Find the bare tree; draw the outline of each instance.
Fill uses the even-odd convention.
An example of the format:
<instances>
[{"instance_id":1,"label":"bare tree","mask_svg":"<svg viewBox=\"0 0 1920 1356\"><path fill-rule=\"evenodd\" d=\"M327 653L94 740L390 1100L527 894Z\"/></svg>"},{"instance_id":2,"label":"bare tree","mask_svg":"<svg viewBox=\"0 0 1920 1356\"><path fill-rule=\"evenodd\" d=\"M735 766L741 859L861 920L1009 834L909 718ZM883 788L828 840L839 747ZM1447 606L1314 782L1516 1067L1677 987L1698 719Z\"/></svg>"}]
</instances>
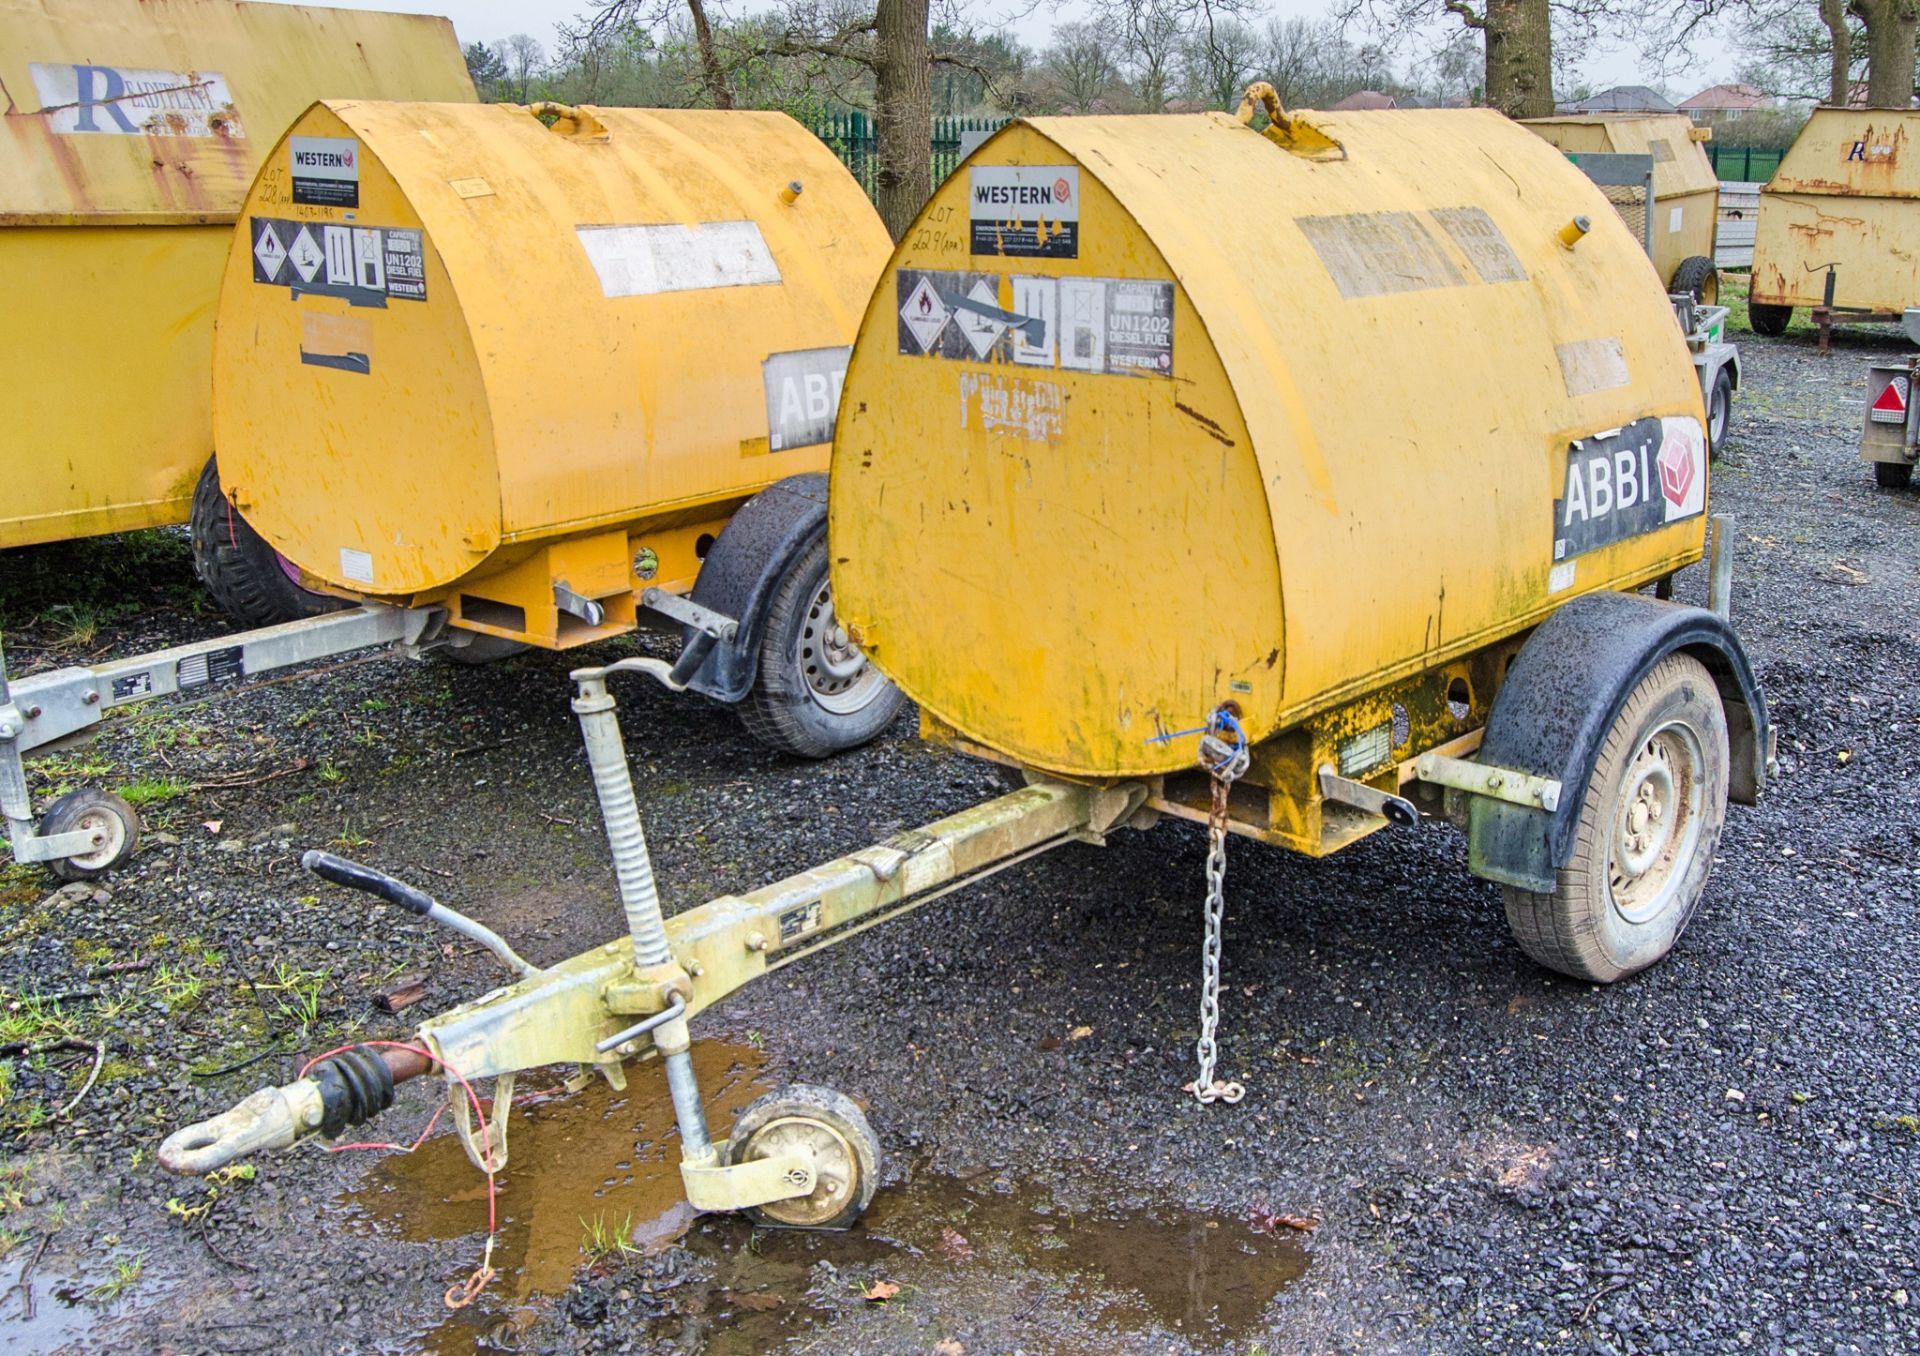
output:
<instances>
[{"instance_id":1,"label":"bare tree","mask_svg":"<svg viewBox=\"0 0 1920 1356\"><path fill-rule=\"evenodd\" d=\"M1236 18L1228 16L1213 25L1201 27L1189 40L1186 53L1188 91L1195 97L1220 109L1234 108L1260 64L1262 43L1259 36L1250 26Z\"/></svg>"},{"instance_id":2,"label":"bare tree","mask_svg":"<svg viewBox=\"0 0 1920 1356\"><path fill-rule=\"evenodd\" d=\"M1042 58L1042 75L1050 87L1056 106L1067 112L1081 114L1092 113L1104 102L1120 79L1120 71L1110 53L1114 45L1112 35L1096 23L1068 23L1055 29L1052 43Z\"/></svg>"},{"instance_id":3,"label":"bare tree","mask_svg":"<svg viewBox=\"0 0 1920 1356\"><path fill-rule=\"evenodd\" d=\"M1733 27L1765 63L1803 70L1805 61L1818 55L1826 59L1826 101L1840 106L1850 103L1857 78L1858 55L1864 45L1866 60L1866 102L1873 107L1910 107L1916 88L1916 36L1920 34L1920 0L1817 0L1813 7L1804 0L1643 0L1639 18L1649 44L1684 49L1698 33L1710 26ZM1818 12L1818 30L1813 25L1810 10Z\"/></svg>"},{"instance_id":4,"label":"bare tree","mask_svg":"<svg viewBox=\"0 0 1920 1356\"><path fill-rule=\"evenodd\" d=\"M514 90L516 101L523 104L528 102L532 77L541 70L546 56L541 44L530 36L523 33L510 36L501 45L507 73L506 88Z\"/></svg>"},{"instance_id":5,"label":"bare tree","mask_svg":"<svg viewBox=\"0 0 1920 1356\"><path fill-rule=\"evenodd\" d=\"M1121 66L1133 83L1136 98L1146 112L1162 112L1167 105L1179 55L1193 27L1196 0L1096 0L1094 11L1105 28L1113 34Z\"/></svg>"}]
</instances>

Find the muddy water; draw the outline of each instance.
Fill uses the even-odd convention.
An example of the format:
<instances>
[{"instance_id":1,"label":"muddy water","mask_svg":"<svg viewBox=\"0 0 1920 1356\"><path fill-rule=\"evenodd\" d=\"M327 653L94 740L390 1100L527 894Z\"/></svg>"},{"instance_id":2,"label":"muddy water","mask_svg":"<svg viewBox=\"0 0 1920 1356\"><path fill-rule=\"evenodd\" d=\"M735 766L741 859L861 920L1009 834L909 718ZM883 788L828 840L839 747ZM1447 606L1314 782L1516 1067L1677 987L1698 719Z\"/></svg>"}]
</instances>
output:
<instances>
[{"instance_id":1,"label":"muddy water","mask_svg":"<svg viewBox=\"0 0 1920 1356\"><path fill-rule=\"evenodd\" d=\"M511 1119L509 1167L499 1180L500 1235L493 1258L499 1274L481 1301L421 1335L422 1346L441 1354L516 1349L543 1298L558 1296L591 1264L582 1246L593 1222L647 1256L683 1239L691 1259L685 1282L670 1286L665 1324L683 1350L714 1356L756 1356L858 1304L865 1276L913 1286L915 1276L964 1277L988 1291L1066 1292L1077 1313L1108 1329L1169 1331L1201 1343L1230 1342L1251 1331L1271 1298L1305 1270L1308 1255L1296 1240L1256 1232L1245 1222L1178 1210L1068 1213L1041 1187L990 1176L968 1181L930 1175L882 1189L861 1225L840 1234L753 1230L738 1218L697 1219L685 1205L677 1172L678 1140L661 1070L653 1064L630 1069L628 1091L616 1094L599 1081L572 1096L528 1095ZM372 1229L413 1241L468 1240L476 1263L486 1210L484 1183L452 1136L439 1136L412 1156L385 1158L346 1202ZM768 1088L754 1050L700 1041L693 1052L715 1138L722 1138L737 1113Z\"/></svg>"}]
</instances>

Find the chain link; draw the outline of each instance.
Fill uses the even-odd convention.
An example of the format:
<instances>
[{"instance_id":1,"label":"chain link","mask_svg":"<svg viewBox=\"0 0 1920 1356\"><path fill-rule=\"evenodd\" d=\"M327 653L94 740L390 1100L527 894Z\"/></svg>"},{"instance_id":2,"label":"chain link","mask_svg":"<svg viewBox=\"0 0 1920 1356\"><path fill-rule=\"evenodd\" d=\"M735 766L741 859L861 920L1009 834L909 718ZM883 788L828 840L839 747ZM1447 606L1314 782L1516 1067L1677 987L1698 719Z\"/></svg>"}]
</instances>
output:
<instances>
[{"instance_id":1,"label":"chain link","mask_svg":"<svg viewBox=\"0 0 1920 1356\"><path fill-rule=\"evenodd\" d=\"M1220 1012L1219 997L1229 796L1232 783L1247 770L1249 755L1244 738L1232 746L1209 732L1201 737L1200 760L1212 778L1212 800L1208 823L1209 845L1206 863L1205 927L1201 997L1200 1033L1196 1046L1198 1077L1184 1088L1204 1104L1221 1101L1231 1104L1241 1101L1246 1089L1238 1082L1216 1080L1217 1043L1216 1036Z\"/></svg>"}]
</instances>

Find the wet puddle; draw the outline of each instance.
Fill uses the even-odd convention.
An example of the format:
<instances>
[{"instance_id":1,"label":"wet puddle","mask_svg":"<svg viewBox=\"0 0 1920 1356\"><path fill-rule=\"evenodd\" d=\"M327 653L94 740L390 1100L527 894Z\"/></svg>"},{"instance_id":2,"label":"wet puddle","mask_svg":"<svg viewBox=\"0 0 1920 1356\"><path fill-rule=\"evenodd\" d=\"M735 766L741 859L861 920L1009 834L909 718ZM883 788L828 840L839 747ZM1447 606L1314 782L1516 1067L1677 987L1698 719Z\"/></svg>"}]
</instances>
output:
<instances>
[{"instance_id":1,"label":"wet puddle","mask_svg":"<svg viewBox=\"0 0 1920 1356\"><path fill-rule=\"evenodd\" d=\"M500 1235L493 1258L499 1274L481 1301L422 1336L439 1354L518 1349L537 1296L559 1297L589 1263L584 1248L593 1226L649 1257L684 1239L685 1252L660 1259L656 1307L681 1350L715 1356L758 1356L856 1304L866 1277L926 1288L949 1319L962 1322L976 1302L993 1312L1018 1315L1064 1282L1075 1318L1109 1330L1159 1327L1204 1344L1230 1341L1252 1331L1272 1297L1306 1270L1308 1254L1295 1237L1256 1232L1248 1222L1178 1210L1068 1212L1044 1188L988 1173L969 1181L923 1174L906 1185L883 1187L860 1226L841 1234L754 1230L738 1217L699 1219L685 1206L677 1169L678 1144L661 1070L650 1064L629 1069L628 1091L615 1094L599 1080L572 1097L534 1097L512 1116L509 1167L499 1180ZM347 1202L378 1231L414 1241L469 1239L477 1246L485 1223L485 1184L451 1136L438 1137L412 1156L385 1158ZM766 1086L756 1051L715 1042L698 1042L693 1052L716 1138Z\"/></svg>"},{"instance_id":2,"label":"wet puddle","mask_svg":"<svg viewBox=\"0 0 1920 1356\"><path fill-rule=\"evenodd\" d=\"M37 1245L33 1240L16 1246L0 1265L0 1347L11 1356L38 1356L72 1349L71 1345L98 1333L107 1307L94 1300L99 1286L113 1274L110 1267L93 1279L74 1274L47 1256L36 1261ZM22 1283L23 1278L31 1288L31 1299Z\"/></svg>"}]
</instances>

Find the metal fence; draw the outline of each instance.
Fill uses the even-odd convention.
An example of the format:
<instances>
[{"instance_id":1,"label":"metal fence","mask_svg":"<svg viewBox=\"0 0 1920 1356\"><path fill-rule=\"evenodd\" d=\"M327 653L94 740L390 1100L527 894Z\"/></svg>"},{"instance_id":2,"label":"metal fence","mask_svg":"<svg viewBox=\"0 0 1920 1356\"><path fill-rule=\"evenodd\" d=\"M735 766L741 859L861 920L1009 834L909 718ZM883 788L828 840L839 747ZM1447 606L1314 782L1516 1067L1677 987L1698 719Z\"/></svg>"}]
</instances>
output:
<instances>
[{"instance_id":1,"label":"metal fence","mask_svg":"<svg viewBox=\"0 0 1920 1356\"><path fill-rule=\"evenodd\" d=\"M814 123L810 129L840 157L871 198L875 196L878 165L877 141L873 119L866 113L855 112L825 117ZM968 133L991 133L1009 120L1001 117L943 117L932 120L931 182L937 187L963 159L963 141Z\"/></svg>"},{"instance_id":2,"label":"metal fence","mask_svg":"<svg viewBox=\"0 0 1920 1356\"><path fill-rule=\"evenodd\" d=\"M1765 148L1725 146L1709 141L1704 147L1718 178L1724 182L1748 183L1767 181L1776 170L1784 153L1781 148Z\"/></svg>"}]
</instances>

